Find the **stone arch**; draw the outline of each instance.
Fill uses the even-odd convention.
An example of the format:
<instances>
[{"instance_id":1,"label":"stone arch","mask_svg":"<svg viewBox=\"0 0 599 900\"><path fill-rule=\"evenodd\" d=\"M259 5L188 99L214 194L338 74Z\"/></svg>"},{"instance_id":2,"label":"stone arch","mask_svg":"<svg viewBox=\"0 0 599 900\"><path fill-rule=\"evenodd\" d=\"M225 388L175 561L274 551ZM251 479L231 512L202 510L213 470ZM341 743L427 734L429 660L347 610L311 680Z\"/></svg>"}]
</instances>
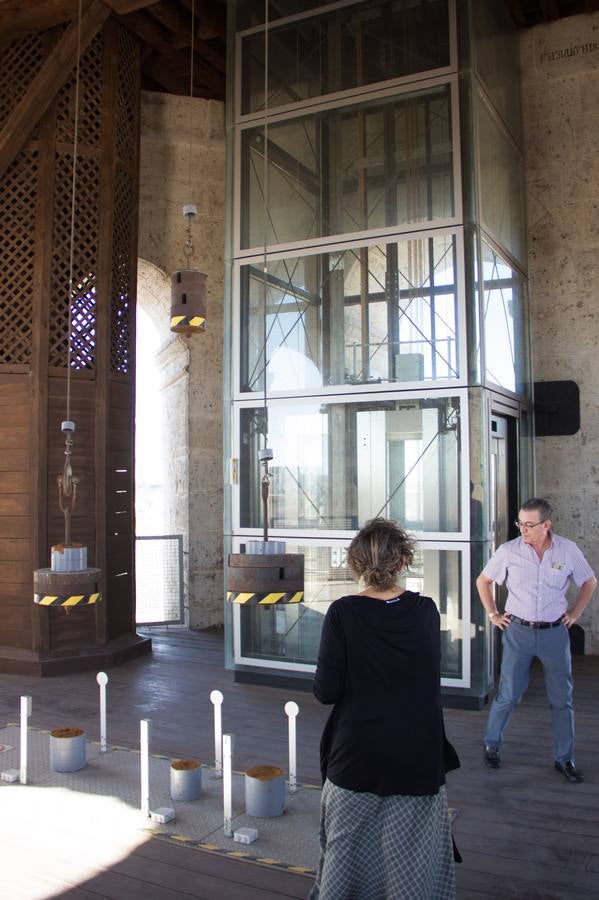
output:
<instances>
[{"instance_id":1,"label":"stone arch","mask_svg":"<svg viewBox=\"0 0 599 900\"><path fill-rule=\"evenodd\" d=\"M162 534L179 534L183 535L184 565L184 596L185 620L188 625L188 586L187 564L189 541L188 511L189 475L188 408L189 376L189 349L184 339L170 331L170 277L156 265L140 257L138 261L137 307L147 315L155 330L157 338L157 349L153 357L157 375L157 405L162 411L162 426L157 431L156 437L158 450L157 456L162 462ZM143 502L150 502L152 498L141 498Z\"/></svg>"}]
</instances>

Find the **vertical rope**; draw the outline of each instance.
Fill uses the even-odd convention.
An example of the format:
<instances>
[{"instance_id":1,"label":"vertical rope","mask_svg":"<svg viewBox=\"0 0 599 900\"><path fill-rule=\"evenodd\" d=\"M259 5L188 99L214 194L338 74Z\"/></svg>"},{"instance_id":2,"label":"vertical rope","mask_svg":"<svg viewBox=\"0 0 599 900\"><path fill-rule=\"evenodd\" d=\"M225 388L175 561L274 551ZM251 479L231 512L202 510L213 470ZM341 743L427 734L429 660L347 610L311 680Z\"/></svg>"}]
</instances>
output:
<instances>
[{"instance_id":1,"label":"vertical rope","mask_svg":"<svg viewBox=\"0 0 599 900\"><path fill-rule=\"evenodd\" d=\"M189 198L191 201L192 173L192 146L193 124L193 107L194 85L194 60L195 38L195 0L192 0L191 7L191 33L190 56L190 89L189 132L189 171L188 176Z\"/></svg>"},{"instance_id":2,"label":"vertical rope","mask_svg":"<svg viewBox=\"0 0 599 900\"><path fill-rule=\"evenodd\" d=\"M267 251L268 237L268 202L269 198L268 185L268 80L269 50L269 0L265 0L264 75L264 149L263 158L264 162L263 189L264 208L263 213L264 236L263 267L263 347L264 359L263 396L265 427L265 448L268 444L268 419L267 396L267 303L268 277Z\"/></svg>"},{"instance_id":3,"label":"vertical rope","mask_svg":"<svg viewBox=\"0 0 599 900\"><path fill-rule=\"evenodd\" d=\"M76 184L78 142L79 110L80 69L81 39L82 0L78 1L77 57L75 84L75 105L72 174L71 201L70 245L69 254L68 314L67 359L67 384L66 407L66 419L70 421L71 389L72 341L73 278L74 256Z\"/></svg>"}]
</instances>

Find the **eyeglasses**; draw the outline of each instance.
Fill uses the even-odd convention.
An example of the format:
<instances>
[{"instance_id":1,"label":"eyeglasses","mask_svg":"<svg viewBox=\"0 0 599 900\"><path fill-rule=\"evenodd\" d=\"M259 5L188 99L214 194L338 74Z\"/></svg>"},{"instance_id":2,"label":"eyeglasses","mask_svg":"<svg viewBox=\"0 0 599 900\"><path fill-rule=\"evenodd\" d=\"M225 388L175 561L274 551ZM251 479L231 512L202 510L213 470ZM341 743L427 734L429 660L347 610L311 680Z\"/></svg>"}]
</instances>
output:
<instances>
[{"instance_id":1,"label":"eyeglasses","mask_svg":"<svg viewBox=\"0 0 599 900\"><path fill-rule=\"evenodd\" d=\"M518 519L514 521L514 525L521 530L525 529L529 530L534 528L548 520L544 519L536 523L524 522L520 522Z\"/></svg>"}]
</instances>

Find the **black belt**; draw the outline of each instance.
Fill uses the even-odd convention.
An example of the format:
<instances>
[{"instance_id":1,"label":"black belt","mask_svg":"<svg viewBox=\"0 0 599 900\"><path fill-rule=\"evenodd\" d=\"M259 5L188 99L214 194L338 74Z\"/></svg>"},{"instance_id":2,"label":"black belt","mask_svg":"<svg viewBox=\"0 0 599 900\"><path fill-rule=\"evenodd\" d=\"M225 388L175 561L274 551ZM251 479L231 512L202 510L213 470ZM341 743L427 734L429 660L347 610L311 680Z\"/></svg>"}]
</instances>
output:
<instances>
[{"instance_id":1,"label":"black belt","mask_svg":"<svg viewBox=\"0 0 599 900\"><path fill-rule=\"evenodd\" d=\"M526 627L529 627L535 629L544 629L556 627L562 623L562 619L560 618L552 622L548 622L540 621L536 622L525 620L510 613L511 621Z\"/></svg>"}]
</instances>

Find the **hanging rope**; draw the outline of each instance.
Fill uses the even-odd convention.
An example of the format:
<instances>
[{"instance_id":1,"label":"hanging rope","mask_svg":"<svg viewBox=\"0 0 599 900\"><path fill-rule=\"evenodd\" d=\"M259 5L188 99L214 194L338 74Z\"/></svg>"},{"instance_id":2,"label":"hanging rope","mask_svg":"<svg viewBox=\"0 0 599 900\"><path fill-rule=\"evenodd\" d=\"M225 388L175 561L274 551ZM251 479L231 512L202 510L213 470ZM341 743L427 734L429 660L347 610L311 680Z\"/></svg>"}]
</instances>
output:
<instances>
[{"instance_id":1,"label":"hanging rope","mask_svg":"<svg viewBox=\"0 0 599 900\"><path fill-rule=\"evenodd\" d=\"M81 34L82 0L78 1L77 58L75 84L75 104L73 150L71 201L70 241L69 260L68 309L67 371L66 419L70 420L72 345L73 280L74 258L75 220L76 181L77 169L79 114L80 63L81 49Z\"/></svg>"},{"instance_id":2,"label":"hanging rope","mask_svg":"<svg viewBox=\"0 0 599 900\"><path fill-rule=\"evenodd\" d=\"M265 448L268 444L268 419L267 396L267 367L268 363L267 354L267 308L268 274L267 252L268 236L268 204L269 200L268 189L268 79L269 53L269 0L265 0L265 26L264 49L264 146L263 159L264 163L263 186L263 219L264 233L263 256L263 327L264 369L263 382L265 430Z\"/></svg>"},{"instance_id":3,"label":"hanging rope","mask_svg":"<svg viewBox=\"0 0 599 900\"><path fill-rule=\"evenodd\" d=\"M74 292L73 285L75 226L75 214L79 113L82 0L78 1L77 58L75 81L75 102L73 148L69 261L68 302L67 360L66 419L62 424L62 430L65 435L65 460L62 474L57 477L59 505L64 517L65 526L64 539L65 547L71 544L71 516L76 504L76 496L78 480L73 475L71 462L73 439L75 424L71 420L71 381Z\"/></svg>"},{"instance_id":4,"label":"hanging rope","mask_svg":"<svg viewBox=\"0 0 599 900\"><path fill-rule=\"evenodd\" d=\"M194 60L195 38L195 0L192 0L191 7L191 34L190 57L190 82L189 127L189 161L188 184L189 196L191 199L192 177L192 146L193 124L193 108L194 86Z\"/></svg>"}]
</instances>

